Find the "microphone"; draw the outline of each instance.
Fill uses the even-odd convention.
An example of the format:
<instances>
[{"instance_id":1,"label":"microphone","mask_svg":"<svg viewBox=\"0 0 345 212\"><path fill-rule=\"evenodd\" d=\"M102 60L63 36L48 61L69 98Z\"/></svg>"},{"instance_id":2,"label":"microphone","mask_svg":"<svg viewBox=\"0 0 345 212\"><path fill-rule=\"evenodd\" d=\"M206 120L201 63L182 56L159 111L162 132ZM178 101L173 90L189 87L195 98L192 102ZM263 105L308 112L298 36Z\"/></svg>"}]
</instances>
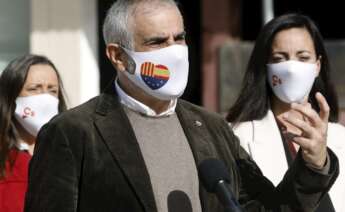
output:
<instances>
[{"instance_id":1,"label":"microphone","mask_svg":"<svg viewBox=\"0 0 345 212\"><path fill-rule=\"evenodd\" d=\"M210 158L203 161L201 163L198 167L199 175L202 183L207 191L211 193L215 193L217 197L224 207L224 212L240 212L242 211L238 203L234 197L229 187L230 181L230 176L223 162L219 160L214 158Z\"/></svg>"},{"instance_id":2,"label":"microphone","mask_svg":"<svg viewBox=\"0 0 345 212\"><path fill-rule=\"evenodd\" d=\"M170 192L167 199L168 211L169 212L191 212L193 211L191 201L187 194L184 192L179 190L175 190Z\"/></svg>"}]
</instances>

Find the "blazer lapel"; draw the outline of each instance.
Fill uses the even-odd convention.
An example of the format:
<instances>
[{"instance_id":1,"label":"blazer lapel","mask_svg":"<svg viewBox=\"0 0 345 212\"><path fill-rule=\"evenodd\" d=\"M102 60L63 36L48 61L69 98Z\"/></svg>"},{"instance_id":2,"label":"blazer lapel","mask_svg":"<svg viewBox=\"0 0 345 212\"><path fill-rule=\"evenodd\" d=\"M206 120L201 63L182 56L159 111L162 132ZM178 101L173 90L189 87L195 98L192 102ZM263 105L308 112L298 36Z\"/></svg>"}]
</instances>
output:
<instances>
[{"instance_id":1,"label":"blazer lapel","mask_svg":"<svg viewBox=\"0 0 345 212\"><path fill-rule=\"evenodd\" d=\"M104 94L97 108L96 112L100 115L95 124L105 142L114 158L115 161L122 170L128 179L132 187L146 210L147 211L157 211L150 179L146 166L134 133L129 121L123 109L121 104L117 99L116 95L113 93L111 94Z\"/></svg>"},{"instance_id":2,"label":"blazer lapel","mask_svg":"<svg viewBox=\"0 0 345 212\"><path fill-rule=\"evenodd\" d=\"M273 114L272 111L269 110L266 116L261 120L257 120L253 121L253 141L249 145L250 150L253 158L262 170L265 176L266 176L276 185L282 180L285 173L288 168L287 160L285 154L283 143L280 132Z\"/></svg>"},{"instance_id":3,"label":"blazer lapel","mask_svg":"<svg viewBox=\"0 0 345 212\"><path fill-rule=\"evenodd\" d=\"M181 104L181 99L179 101L176 108L176 112L180 122L188 141L193 153L196 163L196 167L199 163L208 158L212 158L216 157L214 147L208 143L213 139L210 136L207 129L206 130L206 125L203 121L201 117L187 109Z\"/></svg>"},{"instance_id":4,"label":"blazer lapel","mask_svg":"<svg viewBox=\"0 0 345 212\"><path fill-rule=\"evenodd\" d=\"M186 106L183 105L183 100L179 100L176 108L176 112L182 127L184 131L192 151L195 161L197 167L204 160L210 158L216 158L215 150L213 146L209 144L212 139L206 128L206 123L202 122L204 120L191 110L186 109ZM212 212L208 209L213 207L211 205L217 205L218 200L214 196L210 196L199 181L199 189L201 203L203 211L208 212Z\"/></svg>"}]
</instances>

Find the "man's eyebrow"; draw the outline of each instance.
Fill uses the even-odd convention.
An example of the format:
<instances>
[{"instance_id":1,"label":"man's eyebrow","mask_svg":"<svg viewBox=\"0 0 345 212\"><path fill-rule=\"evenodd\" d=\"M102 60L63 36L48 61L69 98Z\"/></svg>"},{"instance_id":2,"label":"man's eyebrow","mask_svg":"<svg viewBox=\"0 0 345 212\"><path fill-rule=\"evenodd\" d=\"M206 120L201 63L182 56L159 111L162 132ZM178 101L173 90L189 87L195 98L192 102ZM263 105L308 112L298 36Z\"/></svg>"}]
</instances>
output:
<instances>
[{"instance_id":1,"label":"man's eyebrow","mask_svg":"<svg viewBox=\"0 0 345 212\"><path fill-rule=\"evenodd\" d=\"M144 44L150 43L153 42L165 42L168 38L169 40L169 36L161 35L162 36L158 36L160 35L152 37L145 39L144 40ZM186 32L184 31L179 33L174 35L174 38L183 37L187 36L186 35Z\"/></svg>"},{"instance_id":2,"label":"man's eyebrow","mask_svg":"<svg viewBox=\"0 0 345 212\"><path fill-rule=\"evenodd\" d=\"M185 37L187 33L185 32L187 31L184 31L179 33L173 36L176 38L177 37Z\"/></svg>"},{"instance_id":3,"label":"man's eyebrow","mask_svg":"<svg viewBox=\"0 0 345 212\"><path fill-rule=\"evenodd\" d=\"M145 45L146 43L157 42L163 42L165 41L170 37L166 36L156 36L152 37L149 38L145 39L144 40Z\"/></svg>"}]
</instances>

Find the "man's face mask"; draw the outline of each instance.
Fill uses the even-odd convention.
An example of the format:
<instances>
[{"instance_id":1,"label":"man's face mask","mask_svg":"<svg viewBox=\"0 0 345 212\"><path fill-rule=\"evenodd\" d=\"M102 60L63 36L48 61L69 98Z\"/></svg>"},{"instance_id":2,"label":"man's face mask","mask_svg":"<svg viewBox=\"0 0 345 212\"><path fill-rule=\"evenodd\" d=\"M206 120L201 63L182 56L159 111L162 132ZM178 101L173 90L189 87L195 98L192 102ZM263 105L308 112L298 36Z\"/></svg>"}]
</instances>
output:
<instances>
[{"instance_id":1,"label":"man's face mask","mask_svg":"<svg viewBox=\"0 0 345 212\"><path fill-rule=\"evenodd\" d=\"M16 101L15 118L27 132L36 137L38 133L42 126L46 123L54 116L58 113L58 106L59 100L55 97L49 94L41 94L37 95L24 97L17 97Z\"/></svg>"},{"instance_id":2,"label":"man's face mask","mask_svg":"<svg viewBox=\"0 0 345 212\"><path fill-rule=\"evenodd\" d=\"M181 45L171 45L171 46L157 50L146 52L136 52L125 49L123 50L128 54L127 65L127 69L125 72L126 76L137 86L153 97L162 100L171 100L180 97L183 93L187 85L189 69L188 54L188 50L187 46Z\"/></svg>"},{"instance_id":3,"label":"man's face mask","mask_svg":"<svg viewBox=\"0 0 345 212\"><path fill-rule=\"evenodd\" d=\"M317 67L316 63L309 63L291 60L287 61L273 64L267 64L268 77L268 81L274 93L278 98L284 102L289 103L296 102L301 103L305 97L309 94L315 79L317 76Z\"/></svg>"}]
</instances>

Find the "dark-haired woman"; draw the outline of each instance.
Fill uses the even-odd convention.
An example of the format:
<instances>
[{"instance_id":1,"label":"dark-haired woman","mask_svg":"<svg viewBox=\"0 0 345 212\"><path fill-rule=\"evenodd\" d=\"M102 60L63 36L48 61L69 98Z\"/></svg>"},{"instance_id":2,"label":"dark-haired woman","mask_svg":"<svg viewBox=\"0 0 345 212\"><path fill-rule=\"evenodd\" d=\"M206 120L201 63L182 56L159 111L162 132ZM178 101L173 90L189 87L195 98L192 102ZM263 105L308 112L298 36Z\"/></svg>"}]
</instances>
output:
<instances>
[{"instance_id":1,"label":"dark-haired woman","mask_svg":"<svg viewBox=\"0 0 345 212\"><path fill-rule=\"evenodd\" d=\"M36 55L26 55L12 61L1 74L0 79L0 211L13 212L22 212L23 210L25 193L27 186L28 165L32 155L37 134L42 125L49 121L56 114L66 109L65 101L62 92L62 84L57 70L51 61L45 57Z\"/></svg>"},{"instance_id":2,"label":"dark-haired woman","mask_svg":"<svg viewBox=\"0 0 345 212\"><path fill-rule=\"evenodd\" d=\"M318 211L345 211L345 128L337 123L338 117L338 107L336 95L330 80L330 68L328 59L319 30L310 18L297 14L287 14L276 18L265 25L259 35L254 47L245 75L242 89L237 100L228 113L227 119L231 124L242 145L252 157L260 167L264 175L277 185L281 180L296 154L302 154L307 164L310 156L309 148L318 142L328 146L338 156L340 164L340 175L327 195L321 201ZM311 168L320 169L327 166L327 155L326 160L320 162L320 166Z\"/></svg>"}]
</instances>

